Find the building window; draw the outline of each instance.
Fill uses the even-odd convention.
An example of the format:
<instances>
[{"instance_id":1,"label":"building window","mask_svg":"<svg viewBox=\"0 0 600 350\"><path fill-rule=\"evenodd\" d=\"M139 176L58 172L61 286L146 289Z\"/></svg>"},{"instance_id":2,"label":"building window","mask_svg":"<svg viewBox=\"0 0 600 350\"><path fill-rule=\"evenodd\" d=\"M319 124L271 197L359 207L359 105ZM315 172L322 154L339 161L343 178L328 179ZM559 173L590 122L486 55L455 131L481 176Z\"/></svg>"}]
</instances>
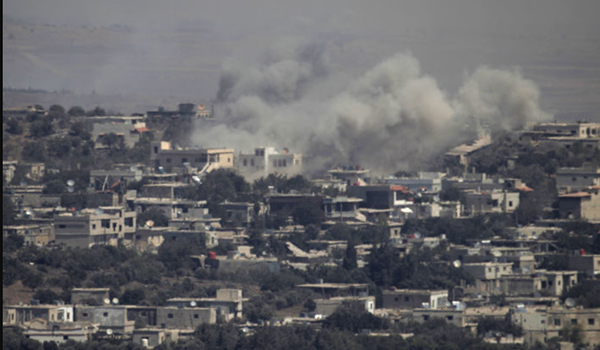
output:
<instances>
[{"instance_id":1,"label":"building window","mask_svg":"<svg viewBox=\"0 0 600 350\"><path fill-rule=\"evenodd\" d=\"M198 314L194 314L194 318L197 319L199 318L199 315Z\"/></svg>"},{"instance_id":2,"label":"building window","mask_svg":"<svg viewBox=\"0 0 600 350\"><path fill-rule=\"evenodd\" d=\"M453 320L453 316L446 316L446 317L448 321L452 321Z\"/></svg>"},{"instance_id":3,"label":"building window","mask_svg":"<svg viewBox=\"0 0 600 350\"><path fill-rule=\"evenodd\" d=\"M406 302L410 301L410 297L409 296L405 296L404 299L405 303Z\"/></svg>"},{"instance_id":4,"label":"building window","mask_svg":"<svg viewBox=\"0 0 600 350\"><path fill-rule=\"evenodd\" d=\"M104 312L103 315L104 317L108 317L108 312Z\"/></svg>"},{"instance_id":5,"label":"building window","mask_svg":"<svg viewBox=\"0 0 600 350\"><path fill-rule=\"evenodd\" d=\"M277 160L273 160L273 166L276 167L277 167Z\"/></svg>"},{"instance_id":6,"label":"building window","mask_svg":"<svg viewBox=\"0 0 600 350\"><path fill-rule=\"evenodd\" d=\"M283 161L283 167L287 167L287 161L285 158Z\"/></svg>"},{"instance_id":7,"label":"building window","mask_svg":"<svg viewBox=\"0 0 600 350\"><path fill-rule=\"evenodd\" d=\"M88 313L82 313L82 317L88 317Z\"/></svg>"},{"instance_id":8,"label":"building window","mask_svg":"<svg viewBox=\"0 0 600 350\"><path fill-rule=\"evenodd\" d=\"M422 316L424 321L430 320L429 319L429 315L424 315Z\"/></svg>"},{"instance_id":9,"label":"building window","mask_svg":"<svg viewBox=\"0 0 600 350\"><path fill-rule=\"evenodd\" d=\"M554 321L554 325L556 326L560 326L561 324L561 320L559 319L555 319Z\"/></svg>"},{"instance_id":10,"label":"building window","mask_svg":"<svg viewBox=\"0 0 600 350\"><path fill-rule=\"evenodd\" d=\"M247 161L245 158L243 161L243 166L246 167L247 165Z\"/></svg>"},{"instance_id":11,"label":"building window","mask_svg":"<svg viewBox=\"0 0 600 350\"><path fill-rule=\"evenodd\" d=\"M96 224L93 224L92 227L92 229L96 229Z\"/></svg>"},{"instance_id":12,"label":"building window","mask_svg":"<svg viewBox=\"0 0 600 350\"><path fill-rule=\"evenodd\" d=\"M511 201L509 201L509 207L512 207L513 206L513 202Z\"/></svg>"},{"instance_id":13,"label":"building window","mask_svg":"<svg viewBox=\"0 0 600 350\"><path fill-rule=\"evenodd\" d=\"M595 325L595 319L593 318L589 318L588 321L588 325Z\"/></svg>"},{"instance_id":14,"label":"building window","mask_svg":"<svg viewBox=\"0 0 600 350\"><path fill-rule=\"evenodd\" d=\"M398 301L398 297L396 297L395 296L394 301Z\"/></svg>"},{"instance_id":15,"label":"building window","mask_svg":"<svg viewBox=\"0 0 600 350\"><path fill-rule=\"evenodd\" d=\"M104 228L110 228L110 220L108 219L104 219L102 220L101 221L101 227Z\"/></svg>"},{"instance_id":16,"label":"building window","mask_svg":"<svg viewBox=\"0 0 600 350\"><path fill-rule=\"evenodd\" d=\"M571 325L577 325L578 323L577 319L571 319Z\"/></svg>"},{"instance_id":17,"label":"building window","mask_svg":"<svg viewBox=\"0 0 600 350\"><path fill-rule=\"evenodd\" d=\"M182 158L181 160L182 164L185 163L189 162L188 161L188 159L186 158Z\"/></svg>"},{"instance_id":18,"label":"building window","mask_svg":"<svg viewBox=\"0 0 600 350\"><path fill-rule=\"evenodd\" d=\"M69 336L68 335L64 335L63 338L63 340L68 340L69 338Z\"/></svg>"},{"instance_id":19,"label":"building window","mask_svg":"<svg viewBox=\"0 0 600 350\"><path fill-rule=\"evenodd\" d=\"M132 227L133 225L133 218L125 218L124 221L125 226Z\"/></svg>"},{"instance_id":20,"label":"building window","mask_svg":"<svg viewBox=\"0 0 600 350\"><path fill-rule=\"evenodd\" d=\"M254 159L252 159L250 160L250 164L253 168L255 165Z\"/></svg>"},{"instance_id":21,"label":"building window","mask_svg":"<svg viewBox=\"0 0 600 350\"><path fill-rule=\"evenodd\" d=\"M169 313L168 316L169 319L172 319L173 318L173 314L171 313Z\"/></svg>"},{"instance_id":22,"label":"building window","mask_svg":"<svg viewBox=\"0 0 600 350\"><path fill-rule=\"evenodd\" d=\"M171 163L171 158L167 158L166 161L166 163Z\"/></svg>"},{"instance_id":23,"label":"building window","mask_svg":"<svg viewBox=\"0 0 600 350\"><path fill-rule=\"evenodd\" d=\"M145 316L144 317L147 315L146 312L141 312L141 316Z\"/></svg>"}]
</instances>

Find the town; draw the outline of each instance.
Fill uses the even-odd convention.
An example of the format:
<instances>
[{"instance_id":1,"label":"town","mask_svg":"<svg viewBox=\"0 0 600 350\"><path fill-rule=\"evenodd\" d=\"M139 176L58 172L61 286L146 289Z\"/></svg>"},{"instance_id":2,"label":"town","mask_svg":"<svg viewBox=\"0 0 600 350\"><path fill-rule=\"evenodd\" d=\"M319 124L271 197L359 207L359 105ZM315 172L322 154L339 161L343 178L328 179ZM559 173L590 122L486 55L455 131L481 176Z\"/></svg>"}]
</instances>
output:
<instances>
[{"instance_id":1,"label":"town","mask_svg":"<svg viewBox=\"0 0 600 350\"><path fill-rule=\"evenodd\" d=\"M600 349L600 122L530 122L523 130L483 132L467 142L445 149L427 169L402 169L386 174L345 160L323 165L314 154L304 154L285 144L255 144L253 149L237 149L228 144L212 149L194 144L190 131L220 122L210 104L184 103L126 116L96 108L33 105L3 109L3 338L18 348L76 348L77 344L130 344L134 349L255 348L274 342L273 349L301 346L310 340L326 344L321 348L471 348Z\"/></svg>"}]
</instances>

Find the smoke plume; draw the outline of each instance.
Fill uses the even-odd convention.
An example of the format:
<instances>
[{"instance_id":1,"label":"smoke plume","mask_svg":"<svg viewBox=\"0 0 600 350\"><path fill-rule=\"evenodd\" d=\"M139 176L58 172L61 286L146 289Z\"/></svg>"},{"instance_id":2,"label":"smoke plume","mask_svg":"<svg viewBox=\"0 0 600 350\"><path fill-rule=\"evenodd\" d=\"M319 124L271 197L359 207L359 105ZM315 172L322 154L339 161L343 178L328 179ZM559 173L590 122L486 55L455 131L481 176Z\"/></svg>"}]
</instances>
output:
<instances>
[{"instance_id":1,"label":"smoke plume","mask_svg":"<svg viewBox=\"0 0 600 350\"><path fill-rule=\"evenodd\" d=\"M489 132L521 129L527 122L543 120L550 117L538 107L539 91L533 82L525 79L516 71L506 71L482 67L466 77L463 86L454 97L441 89L435 79L422 73L418 61L410 54L396 54L374 67L339 91L327 91L327 82L332 74L326 45L302 45L268 53L259 66L249 68L234 62L224 64L214 113L221 122L217 125L198 127L193 141L205 147L234 147L236 151L251 152L254 147L271 146L278 148L288 147L292 153L300 153L310 157L312 166L318 170L337 165L359 164L377 173L385 174L401 169L426 168L433 158L450 147L480 133L484 127Z\"/></svg>"}]
</instances>

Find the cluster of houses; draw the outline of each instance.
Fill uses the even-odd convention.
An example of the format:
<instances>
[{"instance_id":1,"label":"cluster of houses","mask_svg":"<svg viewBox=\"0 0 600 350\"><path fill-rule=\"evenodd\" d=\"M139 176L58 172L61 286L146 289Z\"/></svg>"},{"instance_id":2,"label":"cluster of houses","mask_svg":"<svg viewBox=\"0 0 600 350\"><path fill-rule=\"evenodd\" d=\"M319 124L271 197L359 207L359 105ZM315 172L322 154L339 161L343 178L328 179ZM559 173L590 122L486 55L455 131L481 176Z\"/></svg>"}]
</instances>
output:
<instances>
[{"instance_id":1,"label":"cluster of houses","mask_svg":"<svg viewBox=\"0 0 600 350\"><path fill-rule=\"evenodd\" d=\"M585 163L582 168L560 168L556 175L558 202L554 219L540 220L533 226L512 228L510 238L500 237L458 245L447 243L445 235L424 238L419 232L402 232L403 224L410 219L445 218L460 219L488 213L512 213L518 208L522 198L533 190L520 180L467 172L457 176L436 172L423 172L407 177L371 178L369 170L353 165L333 169L311 183L323 189L335 189L345 195L330 196L311 193L280 193L273 187L261 203L218 203L226 216L216 219L208 209L206 201L189 199L186 194L191 186L201 186L204 175L218 169L233 169L250 180L273 173L290 175L301 174L307 159L286 149L259 147L249 154L237 153L232 148L183 148L166 141L151 142L150 163L118 165L109 170L91 170L87 190L78 194L86 197L87 209L61 208L61 195L43 194L43 186L23 183L2 188L17 207L20 225L3 226L3 235L16 234L25 237L25 244L42 247L62 246L88 248L97 245L125 244L133 249L154 252L166 239L184 239L202 232L209 248L225 243L234 249L225 256L191 256L200 266L230 271L259 269L277 272L282 264L303 270L312 264L339 264L333 253L347 247L347 242L316 239L305 243L311 248L305 251L288 242L288 257L280 259L252 254L247 232L261 216L287 215L301 203L311 203L320 208L324 218L321 233L340 222L354 228L374 226L385 220L390 242L401 256L415 249L432 248L444 244L453 260L444 262L473 276L473 282L465 282L451 291L394 289L385 291L378 303L366 284L344 284L322 283L298 285L298 289L309 290L317 295L315 313L285 318L285 322L317 324L345 301L360 301L368 312L399 322L442 318L458 326L474 330L482 317L511 320L523 328L525 335L516 341L530 343L552 339L566 325L579 325L589 343L600 344L600 309L587 309L561 302L561 297L582 278L597 278L600 274L600 256L578 251L568 255L568 271L553 271L538 269L541 262L556 251L555 235L574 219L600 224L600 164ZM187 336L200 324L231 320L243 316L241 290L222 289L211 299L170 299L166 306L125 306L108 299L108 289L73 289L72 305L39 305L34 301L28 305L4 305L3 326L24 326L26 336L34 339L58 341L89 339L92 334L131 336L133 340L150 348L165 341ZM211 118L210 109L182 103L177 111L153 111L144 116L112 117L85 117L97 146L106 134L115 133L130 147L145 133L150 132L145 123L147 119L181 118L187 120ZM538 143L549 142L572 148L578 143L583 147L600 148L600 123L549 124L537 124L519 137L523 142ZM459 164L469 169L471 157L491 144L489 137L454 148L445 155L446 164ZM39 182L47 170L43 164L3 160L3 176L9 184L19 168L31 182ZM290 216L288 225L278 230L266 230L265 235L284 239L304 232L305 227L295 224ZM160 210L168 220L168 225L158 227L150 220L141 223L138 217L147 210ZM364 267L374 245L356 245L358 267ZM489 302L494 295L506 297L507 306L495 306ZM126 183L143 181L140 190L127 190ZM450 188L459 194L451 200L443 199ZM67 183L70 193L75 184Z\"/></svg>"},{"instance_id":2,"label":"cluster of houses","mask_svg":"<svg viewBox=\"0 0 600 350\"><path fill-rule=\"evenodd\" d=\"M165 306L147 306L119 305L119 299L109 299L109 288L74 288L71 292L71 305L57 301L53 304L41 304L36 300L31 300L30 304L3 305L3 327L23 327L25 337L43 342L47 341L61 343L71 340L80 341L90 340L94 337L129 338L134 342L151 348L167 340L175 341L181 337L191 337L195 329L202 324L214 324L218 322L228 322L235 318L242 318L243 304L242 291L238 289L218 289L214 298L176 298L168 299Z\"/></svg>"}]
</instances>

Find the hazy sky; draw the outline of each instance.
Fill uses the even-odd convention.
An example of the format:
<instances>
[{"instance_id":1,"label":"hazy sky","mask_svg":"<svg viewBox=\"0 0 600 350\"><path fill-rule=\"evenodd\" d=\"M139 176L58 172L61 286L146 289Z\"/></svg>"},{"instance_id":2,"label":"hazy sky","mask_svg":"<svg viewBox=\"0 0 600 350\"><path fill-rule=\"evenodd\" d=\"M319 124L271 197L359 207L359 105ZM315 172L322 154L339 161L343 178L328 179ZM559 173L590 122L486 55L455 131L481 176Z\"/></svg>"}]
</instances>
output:
<instances>
[{"instance_id":1,"label":"hazy sky","mask_svg":"<svg viewBox=\"0 0 600 350\"><path fill-rule=\"evenodd\" d=\"M94 46L83 57L81 44L71 39L71 47L61 47L61 53L36 48L41 45L25 41L9 47L6 32L3 36L3 86L36 87L52 90L65 88L90 93L126 92L197 96L210 99L216 95L221 64L232 57L242 61L255 62L273 42L292 40L324 42L339 49L331 54L332 69L340 75L358 76L397 52L410 52L419 60L424 73L433 75L443 89L453 93L462 85L465 75L484 65L501 68L523 67L523 75L539 84L544 98L547 89L549 97L580 88L582 93L599 92L600 0L425 0L349 1L345 0L259 1L228 0L212 1L105 0L99 1L65 0L4 0L3 5L4 16L33 23L86 28L125 25L132 29L119 44L95 45L104 51L94 52ZM585 74L572 70L573 66L589 69ZM565 75L569 75L569 83L559 80ZM572 105L582 104L573 100Z\"/></svg>"}]
</instances>

